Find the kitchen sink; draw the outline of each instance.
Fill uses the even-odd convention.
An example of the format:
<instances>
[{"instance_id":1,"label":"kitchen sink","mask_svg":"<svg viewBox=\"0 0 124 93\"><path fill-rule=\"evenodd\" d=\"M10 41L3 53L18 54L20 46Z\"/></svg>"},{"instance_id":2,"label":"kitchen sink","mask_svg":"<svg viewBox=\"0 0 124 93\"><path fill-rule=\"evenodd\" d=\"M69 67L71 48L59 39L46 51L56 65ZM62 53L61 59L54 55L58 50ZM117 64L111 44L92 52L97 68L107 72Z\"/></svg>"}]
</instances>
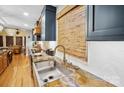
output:
<instances>
[{"instance_id":1,"label":"kitchen sink","mask_svg":"<svg viewBox=\"0 0 124 93\"><path fill-rule=\"evenodd\" d=\"M45 86L46 84L51 82L62 78L62 77L66 77L72 74L74 72L70 70L69 70L62 65L54 61L43 61L45 62L40 62L34 63L35 65L37 76L39 80L38 79L39 86Z\"/></svg>"},{"instance_id":2,"label":"kitchen sink","mask_svg":"<svg viewBox=\"0 0 124 93\"><path fill-rule=\"evenodd\" d=\"M41 84L42 85L44 85L48 83L49 82L51 82L58 79L62 76L61 72L57 69L55 68L48 68L50 69L46 69L38 71L38 74L40 78Z\"/></svg>"},{"instance_id":3,"label":"kitchen sink","mask_svg":"<svg viewBox=\"0 0 124 93\"><path fill-rule=\"evenodd\" d=\"M54 61L42 61L44 62L40 61L42 62L37 62L36 61L35 66L37 70L38 71L42 71L40 70L48 69L52 67L54 67Z\"/></svg>"}]
</instances>

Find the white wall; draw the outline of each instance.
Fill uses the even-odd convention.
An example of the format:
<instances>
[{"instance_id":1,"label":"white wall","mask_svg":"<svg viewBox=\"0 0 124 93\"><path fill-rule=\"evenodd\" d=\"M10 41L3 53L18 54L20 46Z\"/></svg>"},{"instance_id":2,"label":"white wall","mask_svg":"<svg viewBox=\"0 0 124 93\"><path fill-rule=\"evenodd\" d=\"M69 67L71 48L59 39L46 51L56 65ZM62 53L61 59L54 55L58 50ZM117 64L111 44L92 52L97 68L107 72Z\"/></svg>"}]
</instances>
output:
<instances>
[{"instance_id":1,"label":"white wall","mask_svg":"<svg viewBox=\"0 0 124 93\"><path fill-rule=\"evenodd\" d=\"M49 43L49 47L54 50L55 46L56 48L57 42L55 41L50 41Z\"/></svg>"},{"instance_id":2,"label":"white wall","mask_svg":"<svg viewBox=\"0 0 124 93\"><path fill-rule=\"evenodd\" d=\"M57 13L58 13L67 5L59 5L57 8Z\"/></svg>"},{"instance_id":3,"label":"white wall","mask_svg":"<svg viewBox=\"0 0 124 93\"><path fill-rule=\"evenodd\" d=\"M26 42L26 47L28 48L32 48L32 42L33 44L32 37L32 31L27 31ZM27 37L30 36L30 38Z\"/></svg>"},{"instance_id":4,"label":"white wall","mask_svg":"<svg viewBox=\"0 0 124 93\"><path fill-rule=\"evenodd\" d=\"M124 86L124 42L115 41L111 42L105 42L101 41L103 42L88 42L88 69L95 74L100 77L118 86Z\"/></svg>"}]
</instances>

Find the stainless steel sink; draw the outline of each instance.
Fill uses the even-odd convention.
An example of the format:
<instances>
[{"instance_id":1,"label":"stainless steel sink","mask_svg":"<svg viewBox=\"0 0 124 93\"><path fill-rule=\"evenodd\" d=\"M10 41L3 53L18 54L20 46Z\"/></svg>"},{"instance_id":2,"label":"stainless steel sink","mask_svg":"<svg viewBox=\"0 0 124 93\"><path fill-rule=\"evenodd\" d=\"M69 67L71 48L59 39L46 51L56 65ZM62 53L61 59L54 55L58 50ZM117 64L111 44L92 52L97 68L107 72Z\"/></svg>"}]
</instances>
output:
<instances>
[{"instance_id":1,"label":"stainless steel sink","mask_svg":"<svg viewBox=\"0 0 124 93\"><path fill-rule=\"evenodd\" d=\"M36 61L35 66L38 71L43 70L48 68L48 69L52 67L54 67L54 61L44 61L42 62L37 62Z\"/></svg>"},{"instance_id":2,"label":"stainless steel sink","mask_svg":"<svg viewBox=\"0 0 124 93\"><path fill-rule=\"evenodd\" d=\"M41 85L45 85L46 83L51 82L60 78L62 75L60 72L61 71L57 71L59 70L55 68L48 68L50 69L46 69L39 71L38 72L41 82L40 81ZM50 78L51 77L53 78Z\"/></svg>"},{"instance_id":3,"label":"stainless steel sink","mask_svg":"<svg viewBox=\"0 0 124 93\"><path fill-rule=\"evenodd\" d=\"M58 63L56 63L56 66L54 62L55 61L43 61L45 62L41 62L35 63L35 66L37 70L37 74L39 78L40 79L38 83L39 83L40 86L43 86L48 83L61 78L62 77L68 76L68 75L72 74L72 71L67 69L62 65Z\"/></svg>"}]
</instances>

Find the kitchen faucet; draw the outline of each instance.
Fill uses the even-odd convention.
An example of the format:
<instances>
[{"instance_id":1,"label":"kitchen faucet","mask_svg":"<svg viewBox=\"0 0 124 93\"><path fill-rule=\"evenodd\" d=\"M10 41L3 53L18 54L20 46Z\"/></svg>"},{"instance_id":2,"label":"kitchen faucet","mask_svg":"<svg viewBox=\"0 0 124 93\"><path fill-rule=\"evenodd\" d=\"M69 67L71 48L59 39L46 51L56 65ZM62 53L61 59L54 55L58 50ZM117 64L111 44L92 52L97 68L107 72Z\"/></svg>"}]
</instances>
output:
<instances>
[{"instance_id":1,"label":"kitchen faucet","mask_svg":"<svg viewBox=\"0 0 124 93\"><path fill-rule=\"evenodd\" d=\"M76 70L81 69L79 67L72 64L73 63L65 63L67 62L65 54L65 47L62 45L57 45L55 48L54 52L54 56L55 56L56 50L58 47L62 47L64 51L63 52L64 56L63 54L63 59L64 65L67 65L68 64L69 68L72 68ZM56 66L56 63L55 64Z\"/></svg>"},{"instance_id":2,"label":"kitchen faucet","mask_svg":"<svg viewBox=\"0 0 124 93\"><path fill-rule=\"evenodd\" d=\"M56 50L58 47L62 47L64 51L63 52L63 59L64 65L65 63L67 60L66 61L65 51L65 47L62 45L58 45L55 47L54 54L55 56Z\"/></svg>"}]
</instances>

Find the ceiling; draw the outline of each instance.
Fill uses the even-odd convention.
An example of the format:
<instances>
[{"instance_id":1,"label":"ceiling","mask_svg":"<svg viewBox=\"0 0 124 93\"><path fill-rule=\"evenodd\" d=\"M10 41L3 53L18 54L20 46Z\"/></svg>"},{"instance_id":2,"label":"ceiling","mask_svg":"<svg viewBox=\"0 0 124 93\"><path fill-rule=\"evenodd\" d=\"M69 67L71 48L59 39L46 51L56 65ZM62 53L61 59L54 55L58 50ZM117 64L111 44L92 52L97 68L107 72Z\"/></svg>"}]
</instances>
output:
<instances>
[{"instance_id":1,"label":"ceiling","mask_svg":"<svg viewBox=\"0 0 124 93\"><path fill-rule=\"evenodd\" d=\"M41 12L43 8L43 6L37 5L0 5L0 23L4 25L5 27L16 28L20 28L28 30L31 30L34 26L35 22L37 21L40 16ZM24 14L25 12L25 16ZM29 16L26 16L27 15Z\"/></svg>"}]
</instances>

